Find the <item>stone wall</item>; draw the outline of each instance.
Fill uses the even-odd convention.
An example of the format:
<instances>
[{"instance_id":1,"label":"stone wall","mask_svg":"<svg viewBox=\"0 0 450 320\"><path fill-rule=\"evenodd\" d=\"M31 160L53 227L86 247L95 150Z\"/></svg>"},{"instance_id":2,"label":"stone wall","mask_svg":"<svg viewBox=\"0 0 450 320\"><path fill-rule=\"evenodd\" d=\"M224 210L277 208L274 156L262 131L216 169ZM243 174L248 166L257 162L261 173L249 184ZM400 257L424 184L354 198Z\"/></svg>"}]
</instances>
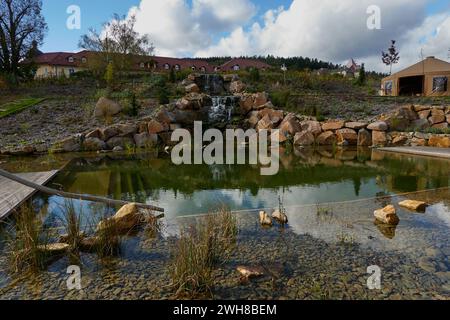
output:
<instances>
[{"instance_id":1,"label":"stone wall","mask_svg":"<svg viewBox=\"0 0 450 320\"><path fill-rule=\"evenodd\" d=\"M319 145L379 147L390 146L429 146L445 148L450 147L450 134L437 134L437 132L445 132L449 129L450 119L450 107L417 105L401 107L389 114L382 114L374 121L346 121L339 119L331 119L324 122L276 109L265 92L249 93L245 91L246 85L234 75L226 75L222 80L198 78L193 74L182 83L185 87L186 95L172 104L161 106L152 117L144 118L129 123L117 124L75 135L58 142L51 148L51 152L108 151L119 151L131 148L149 148L172 146L171 137L173 131L180 128L192 128L194 121L207 121L208 111L212 104L211 96L201 91L200 87L216 85L226 90L226 94L232 95L238 102L232 113L239 116L239 124L228 125L228 127L240 127L244 129L267 130L280 129L279 143L291 143L297 146L308 146ZM16 150L3 150L2 154L22 155L47 152L47 150L38 150L30 145Z\"/></svg>"}]
</instances>

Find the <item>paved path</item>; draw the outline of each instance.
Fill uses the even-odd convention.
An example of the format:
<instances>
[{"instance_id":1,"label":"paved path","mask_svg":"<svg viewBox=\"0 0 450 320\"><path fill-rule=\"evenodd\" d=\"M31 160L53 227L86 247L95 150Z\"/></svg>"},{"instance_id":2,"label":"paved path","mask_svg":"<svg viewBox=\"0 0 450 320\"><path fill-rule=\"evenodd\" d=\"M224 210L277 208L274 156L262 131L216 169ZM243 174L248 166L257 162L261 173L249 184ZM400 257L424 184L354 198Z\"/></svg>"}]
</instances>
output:
<instances>
[{"instance_id":1,"label":"paved path","mask_svg":"<svg viewBox=\"0 0 450 320\"><path fill-rule=\"evenodd\" d=\"M422 147L416 146L418 147L393 147L379 148L376 150L387 152L391 152L407 154L426 156L450 159L450 148L423 147Z\"/></svg>"},{"instance_id":2,"label":"paved path","mask_svg":"<svg viewBox=\"0 0 450 320\"><path fill-rule=\"evenodd\" d=\"M5 218L16 208L23 203L33 195L37 191L33 189L25 186L1 176L0 177L0 220ZM42 185L46 184L50 180L58 173L58 169L53 171L17 174L17 176L37 184Z\"/></svg>"}]
</instances>

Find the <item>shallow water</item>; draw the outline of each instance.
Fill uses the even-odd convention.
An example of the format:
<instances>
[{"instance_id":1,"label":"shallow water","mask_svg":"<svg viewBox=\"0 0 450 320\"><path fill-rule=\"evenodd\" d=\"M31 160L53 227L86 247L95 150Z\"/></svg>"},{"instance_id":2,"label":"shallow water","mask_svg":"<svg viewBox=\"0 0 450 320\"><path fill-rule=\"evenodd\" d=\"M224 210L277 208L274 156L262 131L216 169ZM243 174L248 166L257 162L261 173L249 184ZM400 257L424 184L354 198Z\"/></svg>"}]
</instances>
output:
<instances>
[{"instance_id":1,"label":"shallow water","mask_svg":"<svg viewBox=\"0 0 450 320\"><path fill-rule=\"evenodd\" d=\"M450 190L450 161L382 153L366 149L326 150L300 149L282 153L279 173L275 176L260 176L258 166L174 166L169 159L146 155L129 157L112 154L98 155L73 159L52 182L53 186L72 192L85 193L154 204L166 208L165 230L158 239L151 238L143 231L124 240L121 256L104 265L98 265L96 257L89 254L82 254L84 292L68 292L65 286L66 268L70 263L67 258L59 259L37 278L8 287L10 280L6 272L0 273L1 298L60 298L150 299L171 298L166 271L170 245L180 226L198 218L192 216L208 212L223 204L235 211L239 219L239 245L231 260L218 271L214 298L321 299L402 299L448 299L450 274ZM269 230L259 227L257 215L260 208L278 208L280 196L290 221L286 229L276 225ZM36 207L44 211L46 226L60 226L61 210L64 199L39 195L33 200ZM391 203L396 205L401 222L395 229L374 223L373 211ZM267 266L267 276L243 286L235 269L239 264ZM85 225L96 223L105 213L111 214L115 210L88 203L75 202L83 215ZM382 290L369 290L366 285L367 269L369 265L378 265L382 271ZM399 208L397 203L405 198L427 201L430 205L425 213L415 213ZM49 160L30 159L21 161L21 169L36 170L39 165L50 166ZM429 189L439 190L418 193L404 194Z\"/></svg>"}]
</instances>

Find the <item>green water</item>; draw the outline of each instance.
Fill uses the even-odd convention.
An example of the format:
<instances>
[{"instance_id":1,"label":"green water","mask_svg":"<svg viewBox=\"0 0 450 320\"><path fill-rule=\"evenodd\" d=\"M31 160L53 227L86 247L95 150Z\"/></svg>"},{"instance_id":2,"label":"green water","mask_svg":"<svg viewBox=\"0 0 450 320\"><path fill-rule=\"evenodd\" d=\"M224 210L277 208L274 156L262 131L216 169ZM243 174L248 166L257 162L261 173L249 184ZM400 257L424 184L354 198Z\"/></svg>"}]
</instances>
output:
<instances>
[{"instance_id":1,"label":"green water","mask_svg":"<svg viewBox=\"0 0 450 320\"><path fill-rule=\"evenodd\" d=\"M282 154L279 173L274 176L261 176L258 166L242 165L173 165L169 158L148 158L140 159L123 157L118 159L107 155L98 158L74 159L57 177L52 183L70 192L91 194L132 201L155 204L166 209L166 217L172 217L204 213L217 206L223 204L234 210L254 209L278 206L278 197L281 196L284 206L290 206L368 198L383 194L392 194L450 186L450 178L449 174L450 162L427 158L414 158L376 153L372 155L370 150L349 150L338 152L333 156L329 151L298 150L289 154Z\"/></svg>"},{"instance_id":2,"label":"green water","mask_svg":"<svg viewBox=\"0 0 450 320\"><path fill-rule=\"evenodd\" d=\"M151 240L143 233L127 237L121 254L105 269L96 267L93 255L84 255L88 292L68 294L64 287L65 269L70 262L66 259L57 260L42 277L41 281L47 283L36 291L31 290L24 284L20 284L3 295L4 298L55 298L156 299L170 297L166 270L169 257L170 235L176 235L180 225L192 220L193 216L211 211L224 204L237 213L239 220L239 247L218 278L220 283L216 291L216 298L270 298L311 299L324 298L325 292L336 292L330 298L364 299L368 298L395 299L400 297L416 299L448 298L450 273L450 191L450 161L431 158L382 153L366 149L324 150L298 149L281 153L279 174L272 176L261 176L259 166L243 165L172 165L170 158L145 154L132 156L112 154L66 157L63 162L55 158L19 159L1 165L14 172L14 166L24 171L48 170L70 160L49 186L72 192L90 194L157 205L165 209L165 228L162 239ZM277 279L281 290L270 291L263 280L243 287L235 284L238 278L235 267L240 264L267 265L277 269L281 263L285 270ZM257 214L260 208L278 208L280 197L286 209L290 224L282 230L277 226L265 230L259 226ZM64 199L39 194L34 197L34 205L43 212L47 226L58 226ZM396 227L390 228L374 223L373 211L389 204L395 204L401 223ZM385 287L379 293L365 289L366 268L374 263L384 270ZM106 212L111 215L115 209L84 202L74 201L85 221L96 222ZM425 213L410 212L398 206L398 202L405 199L423 200L430 204ZM404 194L421 190L435 190L421 193ZM4 285L9 281L0 273Z\"/></svg>"}]
</instances>

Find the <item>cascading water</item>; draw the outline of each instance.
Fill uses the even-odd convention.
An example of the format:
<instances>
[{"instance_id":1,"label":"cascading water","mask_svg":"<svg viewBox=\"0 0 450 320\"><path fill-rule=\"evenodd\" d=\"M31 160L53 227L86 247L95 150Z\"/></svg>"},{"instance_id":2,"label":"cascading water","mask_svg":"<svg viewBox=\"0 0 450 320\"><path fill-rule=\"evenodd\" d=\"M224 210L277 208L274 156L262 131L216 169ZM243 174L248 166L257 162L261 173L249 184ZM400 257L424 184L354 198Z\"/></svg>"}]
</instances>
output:
<instances>
[{"instance_id":1,"label":"cascading water","mask_svg":"<svg viewBox=\"0 0 450 320\"><path fill-rule=\"evenodd\" d=\"M238 98L234 96L211 96L212 101L212 105L209 111L208 115L209 123L212 124L228 124L232 119L233 112L235 111L235 107L237 103Z\"/></svg>"}]
</instances>

